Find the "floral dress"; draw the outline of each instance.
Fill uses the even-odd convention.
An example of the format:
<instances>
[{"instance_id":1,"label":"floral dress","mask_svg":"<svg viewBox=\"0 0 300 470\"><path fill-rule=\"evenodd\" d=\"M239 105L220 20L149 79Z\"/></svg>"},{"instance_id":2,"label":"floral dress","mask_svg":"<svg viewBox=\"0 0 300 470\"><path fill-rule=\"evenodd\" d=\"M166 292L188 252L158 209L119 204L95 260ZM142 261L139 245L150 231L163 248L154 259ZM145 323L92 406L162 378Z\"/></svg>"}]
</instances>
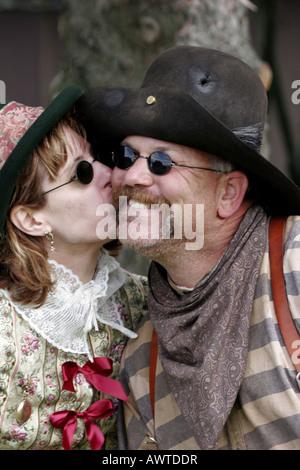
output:
<instances>
[{"instance_id":1,"label":"floral dress","mask_svg":"<svg viewBox=\"0 0 300 470\"><path fill-rule=\"evenodd\" d=\"M57 450L66 448L65 438L66 426L69 426L69 444L71 449L89 449L94 448L117 449L116 428L116 416L119 392L112 395L108 392L120 384L114 380L118 378L120 359L127 337L135 337L134 329L147 307L147 284L145 278L123 271L114 259L102 250L94 280L85 285L70 271L53 261L49 261L56 284L53 290L42 307L22 306L12 302L7 291L0 291L0 449L13 450ZM94 426L105 442L93 448L92 430ZM99 372L99 363L106 360L104 370ZM94 411L98 404L104 408L101 413ZM66 418L61 422L60 413ZM71 375L67 377L67 367Z\"/></svg>"}]
</instances>

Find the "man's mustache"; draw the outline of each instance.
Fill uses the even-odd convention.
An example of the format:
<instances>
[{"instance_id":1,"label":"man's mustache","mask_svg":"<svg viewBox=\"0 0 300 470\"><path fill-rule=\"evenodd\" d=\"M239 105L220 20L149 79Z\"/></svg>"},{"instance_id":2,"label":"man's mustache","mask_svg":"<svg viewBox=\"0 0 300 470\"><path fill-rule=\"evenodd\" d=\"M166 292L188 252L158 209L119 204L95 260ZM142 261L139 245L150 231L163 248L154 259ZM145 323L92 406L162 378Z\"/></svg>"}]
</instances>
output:
<instances>
[{"instance_id":1,"label":"man's mustache","mask_svg":"<svg viewBox=\"0 0 300 470\"><path fill-rule=\"evenodd\" d=\"M135 189L127 185L122 187L114 189L112 196L112 203L117 210L119 209L119 196L123 196L127 197L128 202L132 199L135 201L146 205L159 204L159 205L164 204L171 206L170 201L165 198L152 194L144 190Z\"/></svg>"}]
</instances>

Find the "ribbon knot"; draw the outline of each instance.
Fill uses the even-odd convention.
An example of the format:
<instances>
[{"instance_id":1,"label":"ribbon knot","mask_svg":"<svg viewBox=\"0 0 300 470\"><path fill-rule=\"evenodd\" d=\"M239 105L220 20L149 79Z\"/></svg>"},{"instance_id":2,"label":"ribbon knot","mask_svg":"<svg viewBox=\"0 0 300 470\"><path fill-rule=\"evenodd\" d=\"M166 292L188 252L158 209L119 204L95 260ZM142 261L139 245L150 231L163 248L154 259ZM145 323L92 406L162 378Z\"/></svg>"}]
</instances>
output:
<instances>
[{"instance_id":1,"label":"ribbon knot","mask_svg":"<svg viewBox=\"0 0 300 470\"><path fill-rule=\"evenodd\" d=\"M83 412L78 412L70 410L58 411L51 415L50 420L53 426L57 428L63 428L63 446L66 451L71 449L72 440L77 427L77 419L80 418L84 421L88 439L93 450L100 450L105 440L104 436L98 426L92 421L99 419L103 419L113 414L114 410L111 400L107 399L102 399L92 404Z\"/></svg>"},{"instance_id":2,"label":"ribbon knot","mask_svg":"<svg viewBox=\"0 0 300 470\"><path fill-rule=\"evenodd\" d=\"M63 390L75 391L73 383L73 379L78 373L82 373L88 382L98 390L104 393L125 401L129 401L120 382L107 377L113 372L112 359L105 357L100 358L95 358L94 362L88 361L86 363L83 367L78 366L75 362L70 361L66 362L62 365L62 370L64 382Z\"/></svg>"}]
</instances>

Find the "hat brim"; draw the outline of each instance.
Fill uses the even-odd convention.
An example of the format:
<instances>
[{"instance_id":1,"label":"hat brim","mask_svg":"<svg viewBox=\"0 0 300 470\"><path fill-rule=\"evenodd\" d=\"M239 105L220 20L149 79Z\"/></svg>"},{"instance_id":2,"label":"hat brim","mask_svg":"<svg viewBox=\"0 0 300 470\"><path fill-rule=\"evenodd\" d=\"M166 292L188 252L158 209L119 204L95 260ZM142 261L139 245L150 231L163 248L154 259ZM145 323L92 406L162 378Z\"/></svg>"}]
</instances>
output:
<instances>
[{"instance_id":1,"label":"hat brim","mask_svg":"<svg viewBox=\"0 0 300 470\"><path fill-rule=\"evenodd\" d=\"M42 113L30 127L18 143L3 166L0 173L0 198L1 202L0 213L0 232L3 232L8 208L19 176L26 162L33 151L56 123L71 109L76 101L80 96L82 92L80 87L75 84L70 84L58 95L54 99L45 109Z\"/></svg>"},{"instance_id":2,"label":"hat brim","mask_svg":"<svg viewBox=\"0 0 300 470\"><path fill-rule=\"evenodd\" d=\"M101 157L101 149L105 146L109 146L121 141L128 135L141 135L190 147L224 158L241 170L245 172L258 189L262 202L269 213L279 215L298 214L300 206L300 188L265 158L238 138L213 115L186 93L169 88L156 86L137 89L127 88L116 88L98 87L83 94L76 104L77 113L85 126L91 143L97 147ZM147 99L150 95L154 97L153 104L147 104Z\"/></svg>"}]
</instances>

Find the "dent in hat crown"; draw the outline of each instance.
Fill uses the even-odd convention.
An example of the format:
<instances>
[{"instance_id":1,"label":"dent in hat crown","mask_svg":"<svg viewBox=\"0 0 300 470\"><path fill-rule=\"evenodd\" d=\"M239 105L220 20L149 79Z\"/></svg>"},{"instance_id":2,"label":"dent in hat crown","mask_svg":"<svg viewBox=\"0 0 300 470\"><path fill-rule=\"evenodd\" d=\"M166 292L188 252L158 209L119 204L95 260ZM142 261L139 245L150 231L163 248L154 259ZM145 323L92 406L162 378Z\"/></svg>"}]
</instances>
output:
<instances>
[{"instance_id":1,"label":"dent in hat crown","mask_svg":"<svg viewBox=\"0 0 300 470\"><path fill-rule=\"evenodd\" d=\"M142 88L156 86L161 86L181 91L192 96L194 100L204 107L230 129L261 123L264 126L267 110L267 94L261 79L252 68L240 59L221 51L194 46L176 46L165 51L153 61L146 74L142 84Z\"/></svg>"}]
</instances>

